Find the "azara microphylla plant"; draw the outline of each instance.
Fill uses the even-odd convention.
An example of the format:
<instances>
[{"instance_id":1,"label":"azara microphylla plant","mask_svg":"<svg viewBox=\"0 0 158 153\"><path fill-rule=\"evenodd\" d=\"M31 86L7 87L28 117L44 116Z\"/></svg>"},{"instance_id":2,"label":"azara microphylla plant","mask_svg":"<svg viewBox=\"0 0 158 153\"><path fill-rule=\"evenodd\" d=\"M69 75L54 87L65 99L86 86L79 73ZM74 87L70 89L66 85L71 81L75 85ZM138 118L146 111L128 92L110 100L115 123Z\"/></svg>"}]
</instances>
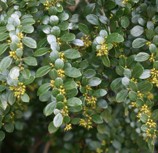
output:
<instances>
[{"instance_id":1,"label":"azara microphylla plant","mask_svg":"<svg viewBox=\"0 0 158 153\"><path fill-rule=\"evenodd\" d=\"M157 128L158 112L158 104L157 106L158 95L157 91L158 87L158 0L1 0L0 3L0 133L1 151L7 153L13 152L36 153L48 153L54 151L57 153L154 153L157 149L157 140L158 132Z\"/></svg>"}]
</instances>

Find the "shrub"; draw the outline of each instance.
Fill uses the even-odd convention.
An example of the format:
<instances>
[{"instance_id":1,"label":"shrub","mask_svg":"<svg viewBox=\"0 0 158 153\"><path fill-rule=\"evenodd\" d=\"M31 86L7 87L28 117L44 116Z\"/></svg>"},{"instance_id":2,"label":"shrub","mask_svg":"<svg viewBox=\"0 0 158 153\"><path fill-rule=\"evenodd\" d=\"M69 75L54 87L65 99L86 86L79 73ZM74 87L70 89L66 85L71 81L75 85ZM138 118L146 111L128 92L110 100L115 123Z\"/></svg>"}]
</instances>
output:
<instances>
[{"instance_id":1,"label":"shrub","mask_svg":"<svg viewBox=\"0 0 158 153\"><path fill-rule=\"evenodd\" d=\"M15 147L27 148L22 152L29 152L30 146L36 146L38 142L37 138L40 139L40 145L45 147L45 153L48 148L61 153L79 152L86 153L90 152L103 153L112 153L116 152L125 153L146 153L153 152L156 141L158 112L157 106L158 66L158 0L87 0L83 1L65 0L0 0L0 7L0 83L0 139L2 146L6 147L4 141L11 141ZM8 140L8 133L14 132L13 140ZM16 139L24 143L17 144L13 141ZM48 127L49 134L46 132Z\"/></svg>"}]
</instances>

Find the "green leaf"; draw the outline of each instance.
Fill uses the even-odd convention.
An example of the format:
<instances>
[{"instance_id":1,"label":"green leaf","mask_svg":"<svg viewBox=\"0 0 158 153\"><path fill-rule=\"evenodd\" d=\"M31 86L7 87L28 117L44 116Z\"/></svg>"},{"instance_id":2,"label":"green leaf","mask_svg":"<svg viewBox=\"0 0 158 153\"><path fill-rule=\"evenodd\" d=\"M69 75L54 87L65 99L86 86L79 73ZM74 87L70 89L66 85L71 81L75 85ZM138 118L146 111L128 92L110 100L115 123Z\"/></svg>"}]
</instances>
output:
<instances>
[{"instance_id":1,"label":"green leaf","mask_svg":"<svg viewBox=\"0 0 158 153\"><path fill-rule=\"evenodd\" d=\"M37 44L35 40L29 37L24 37L22 40L23 43L28 47L33 49L37 48Z\"/></svg>"},{"instance_id":2,"label":"green leaf","mask_svg":"<svg viewBox=\"0 0 158 153\"><path fill-rule=\"evenodd\" d=\"M48 91L51 87L50 88L50 83L45 83L41 85L38 90L37 93L38 96L43 93Z\"/></svg>"},{"instance_id":3,"label":"green leaf","mask_svg":"<svg viewBox=\"0 0 158 153\"><path fill-rule=\"evenodd\" d=\"M69 76L67 77L77 78L81 76L82 75L79 69L72 67L68 67L70 68L66 68L65 71L65 75Z\"/></svg>"},{"instance_id":4,"label":"green leaf","mask_svg":"<svg viewBox=\"0 0 158 153\"><path fill-rule=\"evenodd\" d=\"M51 67L49 66L43 66L39 68L36 73L36 78L45 76L51 69Z\"/></svg>"},{"instance_id":5,"label":"green leaf","mask_svg":"<svg viewBox=\"0 0 158 153\"><path fill-rule=\"evenodd\" d=\"M141 92L147 92L151 91L151 90L153 87L152 83L151 83L148 81L143 81L139 83L138 84L138 90Z\"/></svg>"},{"instance_id":6,"label":"green leaf","mask_svg":"<svg viewBox=\"0 0 158 153\"><path fill-rule=\"evenodd\" d=\"M0 141L3 141L5 137L5 133L2 131L0 131Z\"/></svg>"},{"instance_id":7,"label":"green leaf","mask_svg":"<svg viewBox=\"0 0 158 153\"><path fill-rule=\"evenodd\" d=\"M97 124L102 124L103 123L103 119L102 119L101 115L96 114L92 116L92 121L96 123Z\"/></svg>"},{"instance_id":8,"label":"green leaf","mask_svg":"<svg viewBox=\"0 0 158 153\"><path fill-rule=\"evenodd\" d=\"M143 38L136 38L132 43L132 47L135 48L140 48L144 46L146 44L147 40Z\"/></svg>"},{"instance_id":9,"label":"green leaf","mask_svg":"<svg viewBox=\"0 0 158 153\"><path fill-rule=\"evenodd\" d=\"M82 105L82 101L78 98L77 97L73 97L73 98L68 99L67 104L68 102L68 106L73 107Z\"/></svg>"},{"instance_id":10,"label":"green leaf","mask_svg":"<svg viewBox=\"0 0 158 153\"><path fill-rule=\"evenodd\" d=\"M97 16L93 14L90 14L86 16L87 21L93 25L99 25L99 20Z\"/></svg>"},{"instance_id":11,"label":"green leaf","mask_svg":"<svg viewBox=\"0 0 158 153\"><path fill-rule=\"evenodd\" d=\"M36 57L41 56L42 56L48 53L50 49L46 47L42 48L37 49L34 53L34 56L38 56Z\"/></svg>"},{"instance_id":12,"label":"green leaf","mask_svg":"<svg viewBox=\"0 0 158 153\"><path fill-rule=\"evenodd\" d=\"M11 123L6 124L4 126L4 130L5 128L6 132L11 133L14 131L14 125Z\"/></svg>"},{"instance_id":13,"label":"green leaf","mask_svg":"<svg viewBox=\"0 0 158 153\"><path fill-rule=\"evenodd\" d=\"M56 115L55 116L53 120L53 123L56 128L60 127L62 125L63 121L63 117L61 113L59 113Z\"/></svg>"},{"instance_id":14,"label":"green leaf","mask_svg":"<svg viewBox=\"0 0 158 153\"><path fill-rule=\"evenodd\" d=\"M36 58L29 56L31 57L26 57L23 59L26 64L30 66L37 66L37 62Z\"/></svg>"},{"instance_id":15,"label":"green leaf","mask_svg":"<svg viewBox=\"0 0 158 153\"><path fill-rule=\"evenodd\" d=\"M89 34L89 30L88 26L82 23L78 23L80 24L78 26L80 31L87 35Z\"/></svg>"},{"instance_id":16,"label":"green leaf","mask_svg":"<svg viewBox=\"0 0 158 153\"><path fill-rule=\"evenodd\" d=\"M142 62L143 62L149 59L150 55L149 54L144 52L142 52L138 53L135 57L135 61Z\"/></svg>"},{"instance_id":17,"label":"green leaf","mask_svg":"<svg viewBox=\"0 0 158 153\"><path fill-rule=\"evenodd\" d=\"M97 104L100 108L104 109L108 108L108 104L106 100L102 99L100 99L97 103Z\"/></svg>"},{"instance_id":18,"label":"green leaf","mask_svg":"<svg viewBox=\"0 0 158 153\"><path fill-rule=\"evenodd\" d=\"M0 55L2 55L8 48L8 44L4 43L5 44L1 44L0 47Z\"/></svg>"},{"instance_id":19,"label":"green leaf","mask_svg":"<svg viewBox=\"0 0 158 153\"><path fill-rule=\"evenodd\" d=\"M7 31L6 26L0 26L0 33L3 33Z\"/></svg>"},{"instance_id":20,"label":"green leaf","mask_svg":"<svg viewBox=\"0 0 158 153\"><path fill-rule=\"evenodd\" d=\"M55 127L53 122L50 122L48 126L48 130L50 134L54 133L59 129Z\"/></svg>"},{"instance_id":21,"label":"green leaf","mask_svg":"<svg viewBox=\"0 0 158 153\"><path fill-rule=\"evenodd\" d=\"M155 144L155 140L154 139L150 139L148 142L148 146L151 153L154 153Z\"/></svg>"},{"instance_id":22,"label":"green leaf","mask_svg":"<svg viewBox=\"0 0 158 153\"><path fill-rule=\"evenodd\" d=\"M62 34L61 39L62 41L69 42L75 40L75 35L71 33L67 33L63 35Z\"/></svg>"},{"instance_id":23,"label":"green leaf","mask_svg":"<svg viewBox=\"0 0 158 153\"><path fill-rule=\"evenodd\" d=\"M134 67L132 72L132 76L135 78L139 78L143 72L144 70L144 69L141 64L137 63Z\"/></svg>"},{"instance_id":24,"label":"green leaf","mask_svg":"<svg viewBox=\"0 0 158 153\"><path fill-rule=\"evenodd\" d=\"M32 33L34 31L34 27L31 25L24 25L26 26L22 26L22 31L25 33Z\"/></svg>"},{"instance_id":25,"label":"green leaf","mask_svg":"<svg viewBox=\"0 0 158 153\"><path fill-rule=\"evenodd\" d=\"M128 17L124 16L121 18L121 25L123 28L127 28L129 26L130 22Z\"/></svg>"},{"instance_id":26,"label":"green leaf","mask_svg":"<svg viewBox=\"0 0 158 153\"><path fill-rule=\"evenodd\" d=\"M64 61L61 59L57 59L55 62L55 68L58 69L63 69L64 65Z\"/></svg>"},{"instance_id":27,"label":"green leaf","mask_svg":"<svg viewBox=\"0 0 158 153\"><path fill-rule=\"evenodd\" d=\"M81 57L80 52L74 49L69 49L65 51L64 54L67 59L76 59Z\"/></svg>"},{"instance_id":28,"label":"green leaf","mask_svg":"<svg viewBox=\"0 0 158 153\"><path fill-rule=\"evenodd\" d=\"M7 57L3 58L1 62L0 63L0 71L6 70L11 64L12 62L12 57L11 59L8 55Z\"/></svg>"},{"instance_id":29,"label":"green leaf","mask_svg":"<svg viewBox=\"0 0 158 153\"><path fill-rule=\"evenodd\" d=\"M0 33L0 42L6 40L9 36L9 34L7 33Z\"/></svg>"},{"instance_id":30,"label":"green leaf","mask_svg":"<svg viewBox=\"0 0 158 153\"><path fill-rule=\"evenodd\" d=\"M77 85L75 81L73 80L68 80L68 81L64 83L64 87L66 90L70 90L78 87L77 86Z\"/></svg>"},{"instance_id":31,"label":"green leaf","mask_svg":"<svg viewBox=\"0 0 158 153\"><path fill-rule=\"evenodd\" d=\"M144 70L140 77L138 78L142 79L146 79L150 77L151 76L150 71L151 70Z\"/></svg>"},{"instance_id":32,"label":"green leaf","mask_svg":"<svg viewBox=\"0 0 158 153\"><path fill-rule=\"evenodd\" d=\"M118 33L113 33L109 35L108 35L107 39L107 43L119 43L124 41L124 40L123 36Z\"/></svg>"},{"instance_id":33,"label":"green leaf","mask_svg":"<svg viewBox=\"0 0 158 153\"><path fill-rule=\"evenodd\" d=\"M116 78L118 79L113 80L110 86L111 88L114 92L119 92L117 91L121 90L122 80L121 78Z\"/></svg>"},{"instance_id":34,"label":"green leaf","mask_svg":"<svg viewBox=\"0 0 158 153\"><path fill-rule=\"evenodd\" d=\"M133 27L130 32L132 36L137 37L143 34L144 30L144 28L138 25L137 25Z\"/></svg>"},{"instance_id":35,"label":"green leaf","mask_svg":"<svg viewBox=\"0 0 158 153\"><path fill-rule=\"evenodd\" d=\"M108 92L104 89L99 89L94 92L94 96L98 98L101 97L105 96L107 93Z\"/></svg>"},{"instance_id":36,"label":"green leaf","mask_svg":"<svg viewBox=\"0 0 158 153\"><path fill-rule=\"evenodd\" d=\"M121 90L121 91L117 93L116 98L116 100L118 103L123 102L125 101L128 95L128 91L124 89L125 90Z\"/></svg>"},{"instance_id":37,"label":"green leaf","mask_svg":"<svg viewBox=\"0 0 158 153\"><path fill-rule=\"evenodd\" d=\"M93 69L88 69L82 74L87 78L91 78L95 76L96 75L96 71Z\"/></svg>"},{"instance_id":38,"label":"green leaf","mask_svg":"<svg viewBox=\"0 0 158 153\"><path fill-rule=\"evenodd\" d=\"M22 22L21 23L23 26L28 25L32 25L36 22L35 21L32 17L31 15L27 14L28 15L24 15L22 18Z\"/></svg>"},{"instance_id":39,"label":"green leaf","mask_svg":"<svg viewBox=\"0 0 158 153\"><path fill-rule=\"evenodd\" d=\"M113 147L117 149L118 150L122 149L121 148L121 143L119 141L115 140L113 141L112 142Z\"/></svg>"},{"instance_id":40,"label":"green leaf","mask_svg":"<svg viewBox=\"0 0 158 153\"><path fill-rule=\"evenodd\" d=\"M47 116L51 115L54 111L54 110L56 107L56 102L52 102L48 104L47 105L44 109L44 115Z\"/></svg>"},{"instance_id":41,"label":"green leaf","mask_svg":"<svg viewBox=\"0 0 158 153\"><path fill-rule=\"evenodd\" d=\"M152 113L152 119L157 120L158 120L158 109L155 109Z\"/></svg>"},{"instance_id":42,"label":"green leaf","mask_svg":"<svg viewBox=\"0 0 158 153\"><path fill-rule=\"evenodd\" d=\"M101 59L104 65L104 66L109 67L110 67L110 61L108 56L102 56Z\"/></svg>"},{"instance_id":43,"label":"green leaf","mask_svg":"<svg viewBox=\"0 0 158 153\"><path fill-rule=\"evenodd\" d=\"M90 86L99 86L97 85L101 84L102 80L101 79L97 77L92 77L94 78L91 78L88 82Z\"/></svg>"},{"instance_id":44,"label":"green leaf","mask_svg":"<svg viewBox=\"0 0 158 153\"><path fill-rule=\"evenodd\" d=\"M29 98L28 94L24 93L26 94L24 94L21 96L21 100L24 102L29 102L30 100L30 96Z\"/></svg>"}]
</instances>

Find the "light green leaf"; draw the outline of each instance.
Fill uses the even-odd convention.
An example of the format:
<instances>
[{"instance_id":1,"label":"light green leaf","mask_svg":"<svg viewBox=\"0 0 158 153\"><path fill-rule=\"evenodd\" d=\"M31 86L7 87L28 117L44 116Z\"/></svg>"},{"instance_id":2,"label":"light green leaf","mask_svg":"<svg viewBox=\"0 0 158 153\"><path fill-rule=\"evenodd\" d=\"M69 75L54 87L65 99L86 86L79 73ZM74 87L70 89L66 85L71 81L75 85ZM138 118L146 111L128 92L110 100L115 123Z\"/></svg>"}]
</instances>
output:
<instances>
[{"instance_id":1,"label":"light green leaf","mask_svg":"<svg viewBox=\"0 0 158 153\"><path fill-rule=\"evenodd\" d=\"M129 26L130 22L128 17L127 16L123 16L121 19L121 25L123 28L127 28Z\"/></svg>"},{"instance_id":2,"label":"light green leaf","mask_svg":"<svg viewBox=\"0 0 158 153\"><path fill-rule=\"evenodd\" d=\"M142 62L143 62L149 59L150 55L149 54L144 52L142 52L138 53L135 57L135 61Z\"/></svg>"},{"instance_id":3,"label":"light green leaf","mask_svg":"<svg viewBox=\"0 0 158 153\"><path fill-rule=\"evenodd\" d=\"M97 86L103 81L101 79L97 77L92 77L94 78L91 78L88 82L90 86Z\"/></svg>"},{"instance_id":4,"label":"light green leaf","mask_svg":"<svg viewBox=\"0 0 158 153\"><path fill-rule=\"evenodd\" d=\"M113 33L109 35L108 35L107 39L107 43L119 43L124 41L124 40L123 36L118 33Z\"/></svg>"},{"instance_id":5,"label":"light green leaf","mask_svg":"<svg viewBox=\"0 0 158 153\"><path fill-rule=\"evenodd\" d=\"M81 76L82 75L79 69L72 67L68 67L70 68L66 68L65 71L65 75L66 75L73 78L77 78Z\"/></svg>"},{"instance_id":6,"label":"light green leaf","mask_svg":"<svg viewBox=\"0 0 158 153\"><path fill-rule=\"evenodd\" d=\"M37 44L35 40L30 37L24 37L22 40L22 41L27 47L35 49L36 47L37 49Z\"/></svg>"},{"instance_id":7,"label":"light green leaf","mask_svg":"<svg viewBox=\"0 0 158 153\"><path fill-rule=\"evenodd\" d=\"M62 34L61 39L62 41L69 42L75 40L75 35L71 33L67 33L63 35Z\"/></svg>"},{"instance_id":8,"label":"light green leaf","mask_svg":"<svg viewBox=\"0 0 158 153\"><path fill-rule=\"evenodd\" d=\"M126 100L128 93L128 91L126 90L121 90L121 91L117 93L116 98L116 100L118 103L123 102Z\"/></svg>"},{"instance_id":9,"label":"light green leaf","mask_svg":"<svg viewBox=\"0 0 158 153\"><path fill-rule=\"evenodd\" d=\"M45 76L51 69L51 67L49 66L43 66L39 68L36 73L36 78Z\"/></svg>"},{"instance_id":10,"label":"light green leaf","mask_svg":"<svg viewBox=\"0 0 158 153\"><path fill-rule=\"evenodd\" d=\"M2 71L6 69L10 66L12 62L12 57L11 59L8 55L7 57L3 58L1 62L0 63L0 71Z\"/></svg>"},{"instance_id":11,"label":"light green leaf","mask_svg":"<svg viewBox=\"0 0 158 153\"><path fill-rule=\"evenodd\" d=\"M29 102L30 100L30 96L29 98L28 94L24 93L26 94L24 94L21 96L21 100L24 102Z\"/></svg>"},{"instance_id":12,"label":"light green leaf","mask_svg":"<svg viewBox=\"0 0 158 153\"><path fill-rule=\"evenodd\" d=\"M99 20L97 16L93 14L90 14L86 16L87 21L93 25L99 25Z\"/></svg>"},{"instance_id":13,"label":"light green leaf","mask_svg":"<svg viewBox=\"0 0 158 153\"><path fill-rule=\"evenodd\" d=\"M50 49L45 47L44 48L40 48L38 49L34 52L34 56L38 56L36 57L41 56L42 56L48 53Z\"/></svg>"},{"instance_id":14,"label":"light green leaf","mask_svg":"<svg viewBox=\"0 0 158 153\"><path fill-rule=\"evenodd\" d=\"M137 25L133 27L130 32L132 36L137 37L143 34L144 30L144 28L138 25Z\"/></svg>"},{"instance_id":15,"label":"light green leaf","mask_svg":"<svg viewBox=\"0 0 158 153\"><path fill-rule=\"evenodd\" d=\"M5 44L1 44L0 47L0 55L1 55L7 50L8 46L8 44L4 43Z\"/></svg>"},{"instance_id":16,"label":"light green leaf","mask_svg":"<svg viewBox=\"0 0 158 153\"><path fill-rule=\"evenodd\" d=\"M59 113L56 115L55 116L53 120L54 126L57 128L61 126L63 122L63 117L61 113Z\"/></svg>"},{"instance_id":17,"label":"light green leaf","mask_svg":"<svg viewBox=\"0 0 158 153\"><path fill-rule=\"evenodd\" d=\"M67 59L76 59L81 57L80 52L74 49L69 49L65 51L64 54Z\"/></svg>"},{"instance_id":18,"label":"light green leaf","mask_svg":"<svg viewBox=\"0 0 158 153\"><path fill-rule=\"evenodd\" d=\"M31 57L26 57L23 59L26 64L30 66L37 66L37 62L36 58L29 56Z\"/></svg>"},{"instance_id":19,"label":"light green leaf","mask_svg":"<svg viewBox=\"0 0 158 153\"><path fill-rule=\"evenodd\" d=\"M44 109L44 115L47 116L51 115L54 111L54 110L56 107L56 102L52 102L48 104L47 105Z\"/></svg>"},{"instance_id":20,"label":"light green leaf","mask_svg":"<svg viewBox=\"0 0 158 153\"><path fill-rule=\"evenodd\" d=\"M144 46L147 41L146 39L142 38L136 38L132 43L132 47L135 48L140 48Z\"/></svg>"},{"instance_id":21,"label":"light green leaf","mask_svg":"<svg viewBox=\"0 0 158 153\"><path fill-rule=\"evenodd\" d=\"M9 36L9 34L7 33L0 33L0 42L6 40Z\"/></svg>"},{"instance_id":22,"label":"light green leaf","mask_svg":"<svg viewBox=\"0 0 158 153\"><path fill-rule=\"evenodd\" d=\"M73 97L73 98L68 99L67 104L68 102L68 106L74 107L77 106L82 105L82 101L78 98L77 97Z\"/></svg>"}]
</instances>

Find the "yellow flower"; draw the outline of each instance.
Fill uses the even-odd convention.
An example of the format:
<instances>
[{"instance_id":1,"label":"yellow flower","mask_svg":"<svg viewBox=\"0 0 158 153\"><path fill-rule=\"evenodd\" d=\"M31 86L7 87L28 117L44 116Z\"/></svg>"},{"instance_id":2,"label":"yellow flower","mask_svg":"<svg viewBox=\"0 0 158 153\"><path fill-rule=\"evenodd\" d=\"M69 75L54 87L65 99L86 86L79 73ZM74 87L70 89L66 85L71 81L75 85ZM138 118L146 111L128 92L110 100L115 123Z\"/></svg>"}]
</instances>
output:
<instances>
[{"instance_id":1,"label":"yellow flower","mask_svg":"<svg viewBox=\"0 0 158 153\"><path fill-rule=\"evenodd\" d=\"M61 60L62 59L64 62L65 58L64 57L64 53L63 52L59 52L59 56Z\"/></svg>"},{"instance_id":2,"label":"yellow flower","mask_svg":"<svg viewBox=\"0 0 158 153\"><path fill-rule=\"evenodd\" d=\"M18 33L17 35L20 40L24 37L23 33Z\"/></svg>"},{"instance_id":3,"label":"yellow flower","mask_svg":"<svg viewBox=\"0 0 158 153\"><path fill-rule=\"evenodd\" d=\"M20 42L17 44L18 48L23 49L23 44Z\"/></svg>"},{"instance_id":4,"label":"yellow flower","mask_svg":"<svg viewBox=\"0 0 158 153\"><path fill-rule=\"evenodd\" d=\"M147 46L150 46L151 44L150 40L149 42L148 40L146 43Z\"/></svg>"},{"instance_id":5,"label":"yellow flower","mask_svg":"<svg viewBox=\"0 0 158 153\"><path fill-rule=\"evenodd\" d=\"M72 129L72 124L67 124L64 129L64 131L68 131Z\"/></svg>"},{"instance_id":6,"label":"yellow flower","mask_svg":"<svg viewBox=\"0 0 158 153\"><path fill-rule=\"evenodd\" d=\"M54 64L53 63L49 63L49 65L53 68L54 68Z\"/></svg>"},{"instance_id":7,"label":"yellow flower","mask_svg":"<svg viewBox=\"0 0 158 153\"><path fill-rule=\"evenodd\" d=\"M54 87L54 82L56 81L52 80L50 81L50 85L53 89Z\"/></svg>"},{"instance_id":8,"label":"yellow flower","mask_svg":"<svg viewBox=\"0 0 158 153\"><path fill-rule=\"evenodd\" d=\"M81 39L84 43L84 47L87 48L91 46L92 42L93 41L91 41L89 36L85 35L86 36L81 37Z\"/></svg>"},{"instance_id":9,"label":"yellow flower","mask_svg":"<svg viewBox=\"0 0 158 153\"><path fill-rule=\"evenodd\" d=\"M60 86L59 90L60 94L65 95L66 93L66 92L63 86Z\"/></svg>"},{"instance_id":10,"label":"yellow flower","mask_svg":"<svg viewBox=\"0 0 158 153\"><path fill-rule=\"evenodd\" d=\"M60 69L56 71L58 72L57 73L59 77L64 77L65 75L65 74L64 70Z\"/></svg>"},{"instance_id":11,"label":"yellow flower","mask_svg":"<svg viewBox=\"0 0 158 153\"><path fill-rule=\"evenodd\" d=\"M90 129L92 128L92 119L87 113L86 115L86 119L80 119L79 124L81 126L89 130Z\"/></svg>"},{"instance_id":12,"label":"yellow flower","mask_svg":"<svg viewBox=\"0 0 158 153\"><path fill-rule=\"evenodd\" d=\"M96 153L103 153L103 150L101 148L97 148L96 151Z\"/></svg>"},{"instance_id":13,"label":"yellow flower","mask_svg":"<svg viewBox=\"0 0 158 153\"><path fill-rule=\"evenodd\" d=\"M157 71L154 67L152 70L151 68L151 72L150 70L151 75L150 79L151 83L155 84L157 88L158 86L158 69Z\"/></svg>"},{"instance_id":14,"label":"yellow flower","mask_svg":"<svg viewBox=\"0 0 158 153\"><path fill-rule=\"evenodd\" d=\"M62 115L65 116L69 116L68 106L66 104L61 111Z\"/></svg>"},{"instance_id":15,"label":"yellow flower","mask_svg":"<svg viewBox=\"0 0 158 153\"><path fill-rule=\"evenodd\" d=\"M96 106L97 98L93 96L88 96L87 94L83 94L85 95L85 100L87 103L89 105L95 108Z\"/></svg>"},{"instance_id":16,"label":"yellow flower","mask_svg":"<svg viewBox=\"0 0 158 153\"><path fill-rule=\"evenodd\" d=\"M10 51L9 54L9 56L15 60L19 60L19 58L17 56L15 51Z\"/></svg>"},{"instance_id":17,"label":"yellow flower","mask_svg":"<svg viewBox=\"0 0 158 153\"><path fill-rule=\"evenodd\" d=\"M108 55L108 48L106 43L104 43L102 44L101 45L99 49L97 49L97 56L101 56Z\"/></svg>"},{"instance_id":18,"label":"yellow flower","mask_svg":"<svg viewBox=\"0 0 158 153\"><path fill-rule=\"evenodd\" d=\"M11 91L12 90L14 92L14 96L18 98L19 98L24 94L26 90L26 86L21 82L19 82L17 86L11 86L9 87Z\"/></svg>"}]
</instances>

